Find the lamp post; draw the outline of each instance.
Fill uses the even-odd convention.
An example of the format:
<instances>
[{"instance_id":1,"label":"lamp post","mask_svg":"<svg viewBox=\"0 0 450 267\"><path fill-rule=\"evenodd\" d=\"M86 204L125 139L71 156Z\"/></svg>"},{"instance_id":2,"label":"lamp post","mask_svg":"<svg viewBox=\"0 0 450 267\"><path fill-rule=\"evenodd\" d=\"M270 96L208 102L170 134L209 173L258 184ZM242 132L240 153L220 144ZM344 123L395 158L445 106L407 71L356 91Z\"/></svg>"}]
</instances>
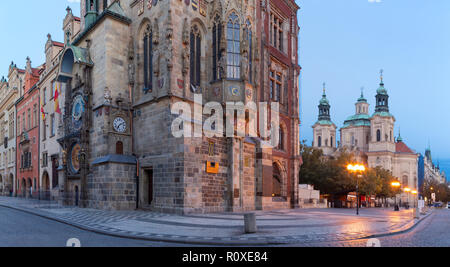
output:
<instances>
[{"instance_id":1,"label":"lamp post","mask_svg":"<svg viewBox=\"0 0 450 267\"><path fill-rule=\"evenodd\" d=\"M351 173L357 174L356 194L357 202L357 215L359 215L359 178L362 178L362 175L366 170L365 166L363 165L356 164L356 165L349 164L347 167L347 170Z\"/></svg>"},{"instance_id":2,"label":"lamp post","mask_svg":"<svg viewBox=\"0 0 450 267\"><path fill-rule=\"evenodd\" d=\"M404 192L408 193L407 194L407 205L406 209L409 209L410 197L409 199L410 195L410 194L412 190L410 188L406 187L405 189L404 187Z\"/></svg>"},{"instance_id":3,"label":"lamp post","mask_svg":"<svg viewBox=\"0 0 450 267\"><path fill-rule=\"evenodd\" d=\"M401 187L401 183L397 181L393 182L391 184L392 187L397 188L397 189ZM394 209L395 211L399 211L400 209L400 208L397 204L397 193L395 196L395 205Z\"/></svg>"}]
</instances>

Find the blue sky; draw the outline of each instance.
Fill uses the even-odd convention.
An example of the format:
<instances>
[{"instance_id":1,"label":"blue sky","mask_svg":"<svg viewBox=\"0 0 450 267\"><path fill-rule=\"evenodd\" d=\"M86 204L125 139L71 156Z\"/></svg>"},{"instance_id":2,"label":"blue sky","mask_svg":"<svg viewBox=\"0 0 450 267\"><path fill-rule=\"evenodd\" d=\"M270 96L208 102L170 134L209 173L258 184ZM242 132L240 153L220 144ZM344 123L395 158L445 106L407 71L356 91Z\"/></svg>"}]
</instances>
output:
<instances>
[{"instance_id":1,"label":"blue sky","mask_svg":"<svg viewBox=\"0 0 450 267\"><path fill-rule=\"evenodd\" d=\"M345 119L354 113L354 103L359 96L361 87L365 87L365 95L369 100L373 112L374 95L379 83L379 71L382 67L385 71L385 83L391 97L390 101L391 111L397 119L397 130L401 127L402 136L407 144L418 152L424 152L430 139L434 159L443 161L449 159L450 143L448 139L450 132L449 116L450 112L450 17L447 12L450 8L450 0L383 0L379 3L369 0L296 0L300 6L299 19L301 27L300 59L303 68L301 97L302 101L302 118L301 139L312 140L312 126L317 118L317 106L321 95L323 82L327 83L327 93L332 105L333 121L340 127ZM2 37L0 44L0 76L7 75L9 63L13 60L20 67L24 67L26 57L30 56L35 67L44 62L44 47L48 32L52 34L53 40L63 41L62 21L66 13L66 6L72 7L74 14L79 15L79 4L77 0L48 0L42 1L26 0L24 1L3 1L0 5L0 30Z\"/></svg>"},{"instance_id":2,"label":"blue sky","mask_svg":"<svg viewBox=\"0 0 450 267\"><path fill-rule=\"evenodd\" d=\"M396 118L396 134L400 126L402 136L407 144L418 152L424 152L430 140L434 160L450 159L450 144L449 140L450 132L449 116L450 112L450 19L448 12L450 8L450 0L383 0L378 3L367 0L296 0L301 7L299 18L301 29L300 59L303 68L302 79L302 119L301 138L312 142L312 126L317 119L318 113L317 107L322 93L322 83L327 82L327 94L332 106L332 119L339 128L345 119L354 113L354 104L359 96L361 87L365 88L364 92L371 105L371 112L374 111L375 94L379 84L379 71L384 68L384 81L390 95L390 104L391 112Z\"/></svg>"},{"instance_id":3,"label":"blue sky","mask_svg":"<svg viewBox=\"0 0 450 267\"><path fill-rule=\"evenodd\" d=\"M2 1L0 4L0 31L2 35L0 46L0 76L7 76L9 64L13 61L21 68L24 68L26 61L26 57L30 56L33 66L37 66L45 62L45 43L47 39L47 34L50 33L53 40L63 42L63 36L62 26L66 11L67 6L71 7L75 15L79 16L79 0L48 0L42 1L28 0L22 1Z\"/></svg>"}]
</instances>

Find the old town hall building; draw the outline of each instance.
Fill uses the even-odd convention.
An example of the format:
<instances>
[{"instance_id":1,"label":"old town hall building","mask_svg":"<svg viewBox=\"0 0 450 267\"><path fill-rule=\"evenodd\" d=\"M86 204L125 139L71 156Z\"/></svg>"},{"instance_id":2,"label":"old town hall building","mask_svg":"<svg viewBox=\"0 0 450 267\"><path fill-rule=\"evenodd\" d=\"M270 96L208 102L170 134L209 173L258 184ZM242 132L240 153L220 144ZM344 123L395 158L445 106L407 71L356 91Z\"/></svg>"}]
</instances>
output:
<instances>
[{"instance_id":1,"label":"old town hall building","mask_svg":"<svg viewBox=\"0 0 450 267\"><path fill-rule=\"evenodd\" d=\"M133 0L111 1L81 0L81 18L74 17L69 9L64 23L65 45L60 57L57 78L64 92L60 104L63 110L57 140L61 147L58 170L59 180L56 184L62 200L67 204L104 209L128 209L141 208L171 213L193 213L254 210L297 207L298 203L298 177L300 165L299 144L299 81L300 70L297 53L299 28L297 18L298 7L293 0ZM202 95L203 103L214 101L224 105L228 102L278 102L280 106L279 144L275 149L262 145L264 140L254 137L175 138L171 131L172 122L177 117L170 112L174 104L183 101L194 107L194 94ZM185 121L183 125L202 124L199 120Z\"/></svg>"}]
</instances>

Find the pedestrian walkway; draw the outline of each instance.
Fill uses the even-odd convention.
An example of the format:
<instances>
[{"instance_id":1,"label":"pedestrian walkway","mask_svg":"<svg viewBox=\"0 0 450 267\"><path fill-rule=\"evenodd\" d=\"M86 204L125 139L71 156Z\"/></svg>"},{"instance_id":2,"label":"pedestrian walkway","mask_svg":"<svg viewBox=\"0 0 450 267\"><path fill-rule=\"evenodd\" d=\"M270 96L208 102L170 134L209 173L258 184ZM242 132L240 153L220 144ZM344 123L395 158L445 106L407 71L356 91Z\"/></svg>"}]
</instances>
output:
<instances>
[{"instance_id":1,"label":"pedestrian walkway","mask_svg":"<svg viewBox=\"0 0 450 267\"><path fill-rule=\"evenodd\" d=\"M198 244L223 245L260 245L293 244L315 242L327 242L351 240L405 231L414 226L419 220L413 219L412 210L404 210L397 212L385 209L362 209L359 217L355 215L355 211L346 209L310 209L263 211L256 211L258 230L257 234L244 234L244 214L234 213L225 213L183 216L173 215L144 211L105 211L72 207L64 207L48 202L4 197L0 197L0 206L9 207L68 224L82 229L104 234L122 237L156 241Z\"/></svg>"}]
</instances>

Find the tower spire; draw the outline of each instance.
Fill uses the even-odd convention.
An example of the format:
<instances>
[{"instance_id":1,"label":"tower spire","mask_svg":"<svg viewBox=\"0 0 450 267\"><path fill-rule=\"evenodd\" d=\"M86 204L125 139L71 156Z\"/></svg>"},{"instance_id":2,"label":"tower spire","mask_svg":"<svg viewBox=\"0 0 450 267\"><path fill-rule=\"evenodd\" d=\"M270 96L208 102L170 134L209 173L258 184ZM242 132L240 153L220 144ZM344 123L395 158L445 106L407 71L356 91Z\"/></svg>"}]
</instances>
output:
<instances>
[{"instance_id":1,"label":"tower spire","mask_svg":"<svg viewBox=\"0 0 450 267\"><path fill-rule=\"evenodd\" d=\"M326 97L326 84L324 81L323 86L323 97Z\"/></svg>"},{"instance_id":2,"label":"tower spire","mask_svg":"<svg viewBox=\"0 0 450 267\"><path fill-rule=\"evenodd\" d=\"M383 75L384 71L382 68L380 71L380 85L384 85L384 79Z\"/></svg>"}]
</instances>

